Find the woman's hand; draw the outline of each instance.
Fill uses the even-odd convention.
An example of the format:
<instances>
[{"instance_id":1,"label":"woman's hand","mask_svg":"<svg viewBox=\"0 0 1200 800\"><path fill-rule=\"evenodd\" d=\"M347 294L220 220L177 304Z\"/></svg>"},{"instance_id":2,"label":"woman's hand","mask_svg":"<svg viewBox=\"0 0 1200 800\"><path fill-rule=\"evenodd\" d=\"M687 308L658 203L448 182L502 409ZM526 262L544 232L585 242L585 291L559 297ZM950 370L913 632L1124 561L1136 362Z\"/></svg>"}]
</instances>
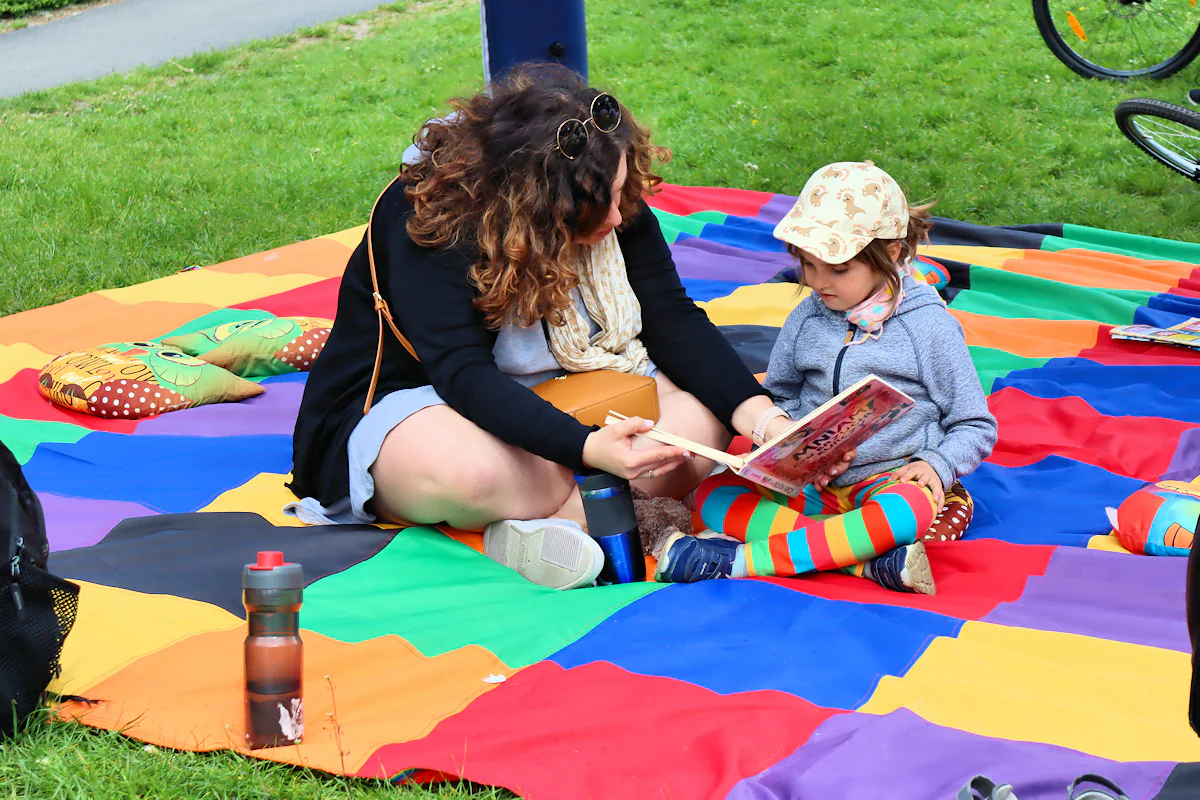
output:
<instances>
[{"instance_id":1,"label":"woman's hand","mask_svg":"<svg viewBox=\"0 0 1200 800\"><path fill-rule=\"evenodd\" d=\"M694 457L690 452L679 447L657 446L641 449L634 449L633 442L638 435L647 432L653 427L653 423L637 417L632 417L614 425L609 425L591 433L586 439L583 451L583 459L589 466L629 480L645 477L654 478L668 473Z\"/></svg>"},{"instance_id":2,"label":"woman's hand","mask_svg":"<svg viewBox=\"0 0 1200 800\"><path fill-rule=\"evenodd\" d=\"M933 494L937 509L941 509L945 502L944 489L940 477L934 468L926 462L917 460L909 463L893 472L891 476L894 480L914 482L921 486L929 489Z\"/></svg>"},{"instance_id":3,"label":"woman's hand","mask_svg":"<svg viewBox=\"0 0 1200 800\"><path fill-rule=\"evenodd\" d=\"M852 449L844 454L841 462L833 464L824 475L819 476L813 483L817 488L822 489L828 486L831 481L846 470L857 454L857 449Z\"/></svg>"}]
</instances>

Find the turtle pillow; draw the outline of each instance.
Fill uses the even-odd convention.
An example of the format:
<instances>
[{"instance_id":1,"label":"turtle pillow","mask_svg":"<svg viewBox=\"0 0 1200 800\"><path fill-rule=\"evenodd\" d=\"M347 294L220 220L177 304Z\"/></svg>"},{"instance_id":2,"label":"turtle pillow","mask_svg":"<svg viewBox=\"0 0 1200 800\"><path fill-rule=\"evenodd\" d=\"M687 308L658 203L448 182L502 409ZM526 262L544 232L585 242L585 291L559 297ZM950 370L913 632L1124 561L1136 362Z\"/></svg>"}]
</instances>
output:
<instances>
[{"instance_id":1,"label":"turtle pillow","mask_svg":"<svg viewBox=\"0 0 1200 800\"><path fill-rule=\"evenodd\" d=\"M240 400L263 393L262 387L174 348L147 342L129 342L108 344L59 356L44 367L39 376L39 390L52 402L67 409L105 418L138 419L180 409L212 403Z\"/></svg>"},{"instance_id":2,"label":"turtle pillow","mask_svg":"<svg viewBox=\"0 0 1200 800\"><path fill-rule=\"evenodd\" d=\"M322 349L333 323L329 319L309 317L271 317L266 319L254 318L229 322L191 333L166 338L163 343L243 377L252 378L308 371Z\"/></svg>"}]
</instances>

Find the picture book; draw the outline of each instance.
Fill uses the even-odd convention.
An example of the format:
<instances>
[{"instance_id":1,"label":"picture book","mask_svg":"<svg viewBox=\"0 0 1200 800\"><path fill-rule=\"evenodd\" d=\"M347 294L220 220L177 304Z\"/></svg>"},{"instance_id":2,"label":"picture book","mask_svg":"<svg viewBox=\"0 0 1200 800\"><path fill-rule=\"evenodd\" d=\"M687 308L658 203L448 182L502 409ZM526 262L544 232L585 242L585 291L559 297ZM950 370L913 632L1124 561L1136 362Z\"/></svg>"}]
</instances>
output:
<instances>
[{"instance_id":1,"label":"picture book","mask_svg":"<svg viewBox=\"0 0 1200 800\"><path fill-rule=\"evenodd\" d=\"M1109 333L1113 339L1141 341L1179 345L1196 349L1200 349L1200 318L1191 318L1182 323L1166 328L1161 328L1138 324L1113 327Z\"/></svg>"},{"instance_id":2,"label":"picture book","mask_svg":"<svg viewBox=\"0 0 1200 800\"><path fill-rule=\"evenodd\" d=\"M808 484L842 458L846 452L857 447L885 426L909 411L915 403L912 399L877 376L870 375L845 390L746 456L735 456L654 428L643 435L665 444L684 448L695 454L724 464L740 476L791 497L797 497ZM605 424L613 424L624 419L621 415L610 412Z\"/></svg>"}]
</instances>

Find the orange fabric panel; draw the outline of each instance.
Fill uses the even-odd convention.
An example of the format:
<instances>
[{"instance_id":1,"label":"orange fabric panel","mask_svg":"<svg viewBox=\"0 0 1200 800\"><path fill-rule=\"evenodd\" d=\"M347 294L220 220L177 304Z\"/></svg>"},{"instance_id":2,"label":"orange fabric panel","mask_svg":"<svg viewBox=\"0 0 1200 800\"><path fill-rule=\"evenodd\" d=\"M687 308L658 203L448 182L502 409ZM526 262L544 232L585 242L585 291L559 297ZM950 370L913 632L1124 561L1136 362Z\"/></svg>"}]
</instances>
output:
<instances>
[{"instance_id":1,"label":"orange fabric panel","mask_svg":"<svg viewBox=\"0 0 1200 800\"><path fill-rule=\"evenodd\" d=\"M161 335L214 310L212 305L154 301L137 304L135 309L94 293L53 305L0 318L0 344L12 345L24 342L41 351L55 355L111 342L142 341Z\"/></svg>"},{"instance_id":2,"label":"orange fabric panel","mask_svg":"<svg viewBox=\"0 0 1200 800\"><path fill-rule=\"evenodd\" d=\"M207 268L211 271L227 273L252 273L270 276L305 274L326 278L339 277L343 274L352 250L334 239L321 238L301 242L227 261Z\"/></svg>"},{"instance_id":3,"label":"orange fabric panel","mask_svg":"<svg viewBox=\"0 0 1200 800\"><path fill-rule=\"evenodd\" d=\"M967 345L999 349L1019 356L1035 358L1070 357L1077 356L1081 350L1095 346L1100 326L1097 322L1085 320L1046 320L1030 318L1010 319L979 314L950 308L951 313L963 326Z\"/></svg>"},{"instance_id":4,"label":"orange fabric panel","mask_svg":"<svg viewBox=\"0 0 1200 800\"><path fill-rule=\"evenodd\" d=\"M1170 261L1150 261L1114 254L1075 249L1054 252L1026 251L1024 258L1006 260L1002 268L1006 271L1084 287L1162 292L1176 286L1180 280L1191 276L1196 265Z\"/></svg>"},{"instance_id":5,"label":"orange fabric panel","mask_svg":"<svg viewBox=\"0 0 1200 800\"><path fill-rule=\"evenodd\" d=\"M304 630L304 672L305 734L301 745L256 751L255 756L347 775L360 770L371 754L386 744L409 741L427 735L439 721L457 713L516 672L479 646L468 646L428 659L399 637L387 636L351 645ZM70 702L59 708L60 716L122 733L159 746L198 751L229 749L244 752L243 653L245 627L230 630L200 634L142 658L92 688L86 695L98 704Z\"/></svg>"}]
</instances>

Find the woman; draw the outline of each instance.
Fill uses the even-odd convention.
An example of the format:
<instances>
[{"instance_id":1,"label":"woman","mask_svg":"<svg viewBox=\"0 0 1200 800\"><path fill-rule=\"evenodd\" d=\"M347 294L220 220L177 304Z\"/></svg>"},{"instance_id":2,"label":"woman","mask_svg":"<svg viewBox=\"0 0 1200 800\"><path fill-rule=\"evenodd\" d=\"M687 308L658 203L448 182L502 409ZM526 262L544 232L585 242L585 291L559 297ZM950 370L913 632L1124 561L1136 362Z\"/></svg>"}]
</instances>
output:
<instances>
[{"instance_id":1,"label":"woman","mask_svg":"<svg viewBox=\"0 0 1200 800\"><path fill-rule=\"evenodd\" d=\"M599 547L583 531L585 521L573 474L586 466L627 478L651 495L682 496L708 474L713 464L636 436L652 424L636 418L601 430L583 425L536 396L528 387L567 371L607 368L655 377L659 394L661 428L715 447L727 447L733 430L749 436L774 405L719 331L686 295L655 217L641 198L661 182L652 162L670 157L613 97L590 88L573 72L553 66L526 66L486 93L453 102L458 114L429 124L419 145L424 156L383 193L372 215L371 242L381 298L420 360L388 331L370 413L364 416L380 333L373 295L367 236L351 257L342 282L335 325L309 377L295 430L293 491L303 500L292 509L306 521L391 521L485 530L485 553L539 584L567 589L592 582L603 563Z\"/></svg>"}]
</instances>

